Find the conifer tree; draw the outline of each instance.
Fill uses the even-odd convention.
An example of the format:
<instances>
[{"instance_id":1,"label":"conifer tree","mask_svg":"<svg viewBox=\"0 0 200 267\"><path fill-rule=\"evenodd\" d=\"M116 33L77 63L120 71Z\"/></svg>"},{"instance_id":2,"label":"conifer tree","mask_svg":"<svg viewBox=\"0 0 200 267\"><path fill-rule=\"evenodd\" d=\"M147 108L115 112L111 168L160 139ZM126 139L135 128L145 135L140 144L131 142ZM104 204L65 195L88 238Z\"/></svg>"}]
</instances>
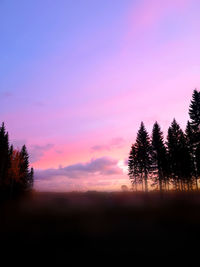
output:
<instances>
[{"instance_id":1,"label":"conifer tree","mask_svg":"<svg viewBox=\"0 0 200 267\"><path fill-rule=\"evenodd\" d=\"M193 171L192 166L193 168L192 156L190 153L190 152L189 148L187 144L187 140L185 135L181 129L180 140L180 155L179 159L180 163L180 175L181 189L184 190L185 190L185 186L187 185L188 191L191 186L192 188L192 184L193 180L192 177Z\"/></svg>"},{"instance_id":2,"label":"conifer tree","mask_svg":"<svg viewBox=\"0 0 200 267\"><path fill-rule=\"evenodd\" d=\"M193 157L194 151L194 132L191 124L188 120L187 122L186 129L185 131L187 144L190 152Z\"/></svg>"},{"instance_id":3,"label":"conifer tree","mask_svg":"<svg viewBox=\"0 0 200 267\"><path fill-rule=\"evenodd\" d=\"M196 187L197 185L197 179L196 179L198 175L197 176L196 163L195 151L196 149L195 144L195 140L194 131L190 122L188 120L185 132L187 145L189 152L191 160L191 173L192 177L195 177L196 181ZM192 184L188 185L191 187L190 189L192 188Z\"/></svg>"},{"instance_id":4,"label":"conifer tree","mask_svg":"<svg viewBox=\"0 0 200 267\"><path fill-rule=\"evenodd\" d=\"M191 159L185 136L179 125L176 121L175 118L168 130L167 142L169 158L170 167L170 171L171 177L176 189L182 189L183 191L183 187L186 180L187 181L191 179L192 168Z\"/></svg>"},{"instance_id":5,"label":"conifer tree","mask_svg":"<svg viewBox=\"0 0 200 267\"><path fill-rule=\"evenodd\" d=\"M165 145L164 146L163 134L161 131L159 124L156 122L154 123L152 134L152 166L155 176L154 180L159 183L159 188L161 192L163 189L163 187L164 185L166 189L167 173L167 167L168 169L167 162L167 153Z\"/></svg>"},{"instance_id":6,"label":"conifer tree","mask_svg":"<svg viewBox=\"0 0 200 267\"><path fill-rule=\"evenodd\" d=\"M137 134L136 142L135 145L137 153L136 156L137 161L138 165L138 168L142 182L144 179L145 190L147 193L148 189L148 176L151 171L152 162L151 155L152 149L149 136L147 132L143 122L141 122L140 128Z\"/></svg>"},{"instance_id":7,"label":"conifer tree","mask_svg":"<svg viewBox=\"0 0 200 267\"><path fill-rule=\"evenodd\" d=\"M199 92L195 89L193 92L192 98L189 110L189 115L191 120L191 124L193 128L196 133L198 132L198 134L200 130L199 126L200 128L200 92Z\"/></svg>"},{"instance_id":8,"label":"conifer tree","mask_svg":"<svg viewBox=\"0 0 200 267\"><path fill-rule=\"evenodd\" d=\"M6 132L4 123L2 123L2 125L0 128L0 187L1 191L4 191L6 186L6 181L8 174L8 170L10 163L9 150L9 146L8 133Z\"/></svg>"},{"instance_id":9,"label":"conifer tree","mask_svg":"<svg viewBox=\"0 0 200 267\"><path fill-rule=\"evenodd\" d=\"M136 146L134 143L131 147L131 148L128 161L128 174L132 184L135 188L136 192L137 190L137 184L141 183L139 168L137 158L137 151Z\"/></svg>"},{"instance_id":10,"label":"conifer tree","mask_svg":"<svg viewBox=\"0 0 200 267\"><path fill-rule=\"evenodd\" d=\"M29 171L29 158L26 147L24 144L20 152L20 159L21 157L20 166L20 172L22 179L22 186L23 190L24 190L28 189L29 185L30 174Z\"/></svg>"},{"instance_id":11,"label":"conifer tree","mask_svg":"<svg viewBox=\"0 0 200 267\"><path fill-rule=\"evenodd\" d=\"M0 128L0 191L2 199L6 198L10 195L11 196L20 194L25 191L32 189L33 185L33 178L34 174L33 169L29 170L29 156L25 144L20 151L14 149L12 145L9 147L9 142L8 133L6 132L4 123L3 122Z\"/></svg>"},{"instance_id":12,"label":"conifer tree","mask_svg":"<svg viewBox=\"0 0 200 267\"><path fill-rule=\"evenodd\" d=\"M199 149L200 151L200 92L194 89L191 102L189 110L189 114L191 121L190 123L192 128L192 135L191 144L193 151L194 173L195 171L196 186L198 190L198 179L200 175L200 157L199 159L200 154Z\"/></svg>"}]
</instances>

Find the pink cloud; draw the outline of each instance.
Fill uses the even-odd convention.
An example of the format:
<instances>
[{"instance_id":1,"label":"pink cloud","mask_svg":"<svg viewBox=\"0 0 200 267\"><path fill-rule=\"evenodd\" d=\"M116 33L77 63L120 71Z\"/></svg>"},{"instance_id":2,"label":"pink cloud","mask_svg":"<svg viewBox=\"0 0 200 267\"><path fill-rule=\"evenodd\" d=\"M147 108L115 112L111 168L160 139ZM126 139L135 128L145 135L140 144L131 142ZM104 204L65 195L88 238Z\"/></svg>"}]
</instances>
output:
<instances>
[{"instance_id":1,"label":"pink cloud","mask_svg":"<svg viewBox=\"0 0 200 267\"><path fill-rule=\"evenodd\" d=\"M99 158L93 159L85 163L78 163L70 165L63 167L40 170L35 170L35 189L42 191L64 191L79 190L83 191L88 190L120 190L122 184L126 184L129 185L129 180L127 176L118 165L118 161L112 158L106 157Z\"/></svg>"},{"instance_id":2,"label":"pink cloud","mask_svg":"<svg viewBox=\"0 0 200 267\"><path fill-rule=\"evenodd\" d=\"M102 158L93 159L88 162L84 163L78 163L64 167L60 167L56 169L55 168L43 170L37 170L36 175L36 179L51 179L56 176L64 176L70 178L81 178L86 176L86 178L88 174L109 175L118 174L122 174L122 170L117 165L118 161L107 157L100 157Z\"/></svg>"}]
</instances>

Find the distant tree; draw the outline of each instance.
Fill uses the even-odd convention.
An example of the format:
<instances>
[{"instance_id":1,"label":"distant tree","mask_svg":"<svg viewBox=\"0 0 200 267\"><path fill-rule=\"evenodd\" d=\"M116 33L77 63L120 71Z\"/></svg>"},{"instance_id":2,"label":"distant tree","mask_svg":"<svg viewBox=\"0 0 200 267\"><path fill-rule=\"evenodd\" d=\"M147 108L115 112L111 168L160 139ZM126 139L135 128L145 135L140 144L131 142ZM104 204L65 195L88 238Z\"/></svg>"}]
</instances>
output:
<instances>
[{"instance_id":1,"label":"distant tree","mask_svg":"<svg viewBox=\"0 0 200 267\"><path fill-rule=\"evenodd\" d=\"M191 121L191 125L196 133L199 133L200 129L200 92L199 92L195 89L193 92L191 103L189 109L189 114Z\"/></svg>"},{"instance_id":2,"label":"distant tree","mask_svg":"<svg viewBox=\"0 0 200 267\"><path fill-rule=\"evenodd\" d=\"M34 170L31 166L31 169L29 173L28 183L28 187L26 188L29 190L33 188L34 180Z\"/></svg>"},{"instance_id":3,"label":"distant tree","mask_svg":"<svg viewBox=\"0 0 200 267\"><path fill-rule=\"evenodd\" d=\"M30 180L29 163L29 156L25 145L24 144L20 152L20 173L22 181L22 190L26 190L30 188Z\"/></svg>"},{"instance_id":4,"label":"distant tree","mask_svg":"<svg viewBox=\"0 0 200 267\"><path fill-rule=\"evenodd\" d=\"M9 175L8 176L7 184L9 185L10 189L10 195L12 198L12 196L20 191L23 183L22 178L22 174L21 176L20 169L21 161L20 152L17 150L13 150L12 148L12 152L10 156L10 160L11 162L10 167L8 171Z\"/></svg>"},{"instance_id":5,"label":"distant tree","mask_svg":"<svg viewBox=\"0 0 200 267\"><path fill-rule=\"evenodd\" d=\"M130 154L129 152L128 167L128 174L131 181L132 185L135 189L137 192L137 185L142 182L141 179L140 171L138 162L137 157L137 149L135 144L134 143L131 147Z\"/></svg>"},{"instance_id":6,"label":"distant tree","mask_svg":"<svg viewBox=\"0 0 200 267\"><path fill-rule=\"evenodd\" d=\"M2 125L0 128L0 190L2 194L6 189L6 180L8 175L8 171L10 164L9 147L8 133L6 132L4 123L2 123Z\"/></svg>"},{"instance_id":7,"label":"distant tree","mask_svg":"<svg viewBox=\"0 0 200 267\"><path fill-rule=\"evenodd\" d=\"M195 172L196 186L198 190L198 181L200 174L200 160L199 156L200 144L200 92L199 92L196 90L194 90L193 93L192 98L189 109L189 114L191 122L190 123L192 130L192 135L191 144L193 151L194 170Z\"/></svg>"},{"instance_id":8,"label":"distant tree","mask_svg":"<svg viewBox=\"0 0 200 267\"><path fill-rule=\"evenodd\" d=\"M164 185L166 190L166 182L167 180L168 168L167 153L166 148L164 142L163 134L159 125L157 122L154 123L152 134L152 168L154 175L154 181L159 183L159 188L161 192L163 189L163 187Z\"/></svg>"},{"instance_id":9,"label":"distant tree","mask_svg":"<svg viewBox=\"0 0 200 267\"><path fill-rule=\"evenodd\" d=\"M188 191L191 187L192 189L193 179L193 161L191 153L190 155L190 150L187 144L187 139L185 135L181 129L180 140L180 159L179 157L180 165L180 175L181 189L184 190L185 190L185 186L187 185Z\"/></svg>"},{"instance_id":10,"label":"distant tree","mask_svg":"<svg viewBox=\"0 0 200 267\"><path fill-rule=\"evenodd\" d=\"M20 151L14 149L12 145L10 147L9 144L8 134L5 130L4 122L0 128L0 193L1 199L7 198L9 195L11 196L20 194L28 190L32 189L33 185L33 180L34 172L32 167L29 171L29 158L25 144Z\"/></svg>"},{"instance_id":11,"label":"distant tree","mask_svg":"<svg viewBox=\"0 0 200 267\"><path fill-rule=\"evenodd\" d=\"M142 185L144 179L145 190L147 193L148 189L148 176L151 171L152 163L151 152L152 154L152 149L149 136L147 131L145 127L143 122L141 122L140 128L137 134L136 143L135 142L136 155L136 159L138 167L138 170L140 174L140 176L142 180Z\"/></svg>"},{"instance_id":12,"label":"distant tree","mask_svg":"<svg viewBox=\"0 0 200 267\"><path fill-rule=\"evenodd\" d=\"M176 189L182 190L184 189L183 187L186 180L187 182L191 180L192 166L192 161L187 144L186 138L178 123L177 123L175 119L174 119L171 125L168 130L167 142L169 158L170 168L170 172L173 183L174 184Z\"/></svg>"},{"instance_id":13,"label":"distant tree","mask_svg":"<svg viewBox=\"0 0 200 267\"><path fill-rule=\"evenodd\" d=\"M186 127L186 130L185 131L187 144L190 152L193 157L194 151L194 141L195 143L194 136L194 132L191 124L188 120Z\"/></svg>"},{"instance_id":14,"label":"distant tree","mask_svg":"<svg viewBox=\"0 0 200 267\"><path fill-rule=\"evenodd\" d=\"M198 187L197 183L197 179L198 175L197 176L196 159L195 152L196 148L195 141L194 131L192 126L190 122L188 120L185 132L186 139L187 145L189 152L191 160L191 174L194 178L195 176L196 183L196 187ZM190 186L192 186L191 183Z\"/></svg>"}]
</instances>

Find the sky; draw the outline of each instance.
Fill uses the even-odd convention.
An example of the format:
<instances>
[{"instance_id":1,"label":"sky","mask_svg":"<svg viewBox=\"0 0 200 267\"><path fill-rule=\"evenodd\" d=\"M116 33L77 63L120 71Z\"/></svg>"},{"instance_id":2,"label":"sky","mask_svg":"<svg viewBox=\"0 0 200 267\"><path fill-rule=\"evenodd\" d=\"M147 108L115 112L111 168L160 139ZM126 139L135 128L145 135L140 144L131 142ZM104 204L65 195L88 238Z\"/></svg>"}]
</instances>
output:
<instances>
[{"instance_id":1,"label":"sky","mask_svg":"<svg viewBox=\"0 0 200 267\"><path fill-rule=\"evenodd\" d=\"M141 121L143 121L150 135L154 121L158 121L165 134L174 117L184 130L188 118L188 109L194 88L200 89L200 1L196 0L45 0L0 0L0 121L4 121L12 144L18 149L26 143L30 157L30 164L35 169L35 189L42 191L55 191L120 190L122 184L131 187L127 174L127 160L130 148L135 139Z\"/></svg>"}]
</instances>

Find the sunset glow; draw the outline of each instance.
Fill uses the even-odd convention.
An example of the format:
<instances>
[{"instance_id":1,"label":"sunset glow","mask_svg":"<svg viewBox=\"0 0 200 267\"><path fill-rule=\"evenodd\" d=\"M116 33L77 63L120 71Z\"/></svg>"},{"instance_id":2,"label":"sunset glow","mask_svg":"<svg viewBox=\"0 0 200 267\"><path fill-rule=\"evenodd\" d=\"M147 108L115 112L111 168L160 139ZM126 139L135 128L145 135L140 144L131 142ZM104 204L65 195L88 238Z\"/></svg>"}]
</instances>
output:
<instances>
[{"instance_id":1,"label":"sunset glow","mask_svg":"<svg viewBox=\"0 0 200 267\"><path fill-rule=\"evenodd\" d=\"M196 0L100 0L68 1L12 0L0 2L1 15L0 20L1 50L0 71L0 93L1 97L0 114L1 121L4 121L10 136L10 141L16 147L20 147L25 143L29 152L31 164L35 170L35 189L42 191L55 191L120 190L122 185L127 185L130 189L130 183L127 173L127 161L130 148L142 120L150 134L154 122L158 120L165 134L174 116L184 130L188 119L188 108L193 90L200 86L200 55L199 50L200 36L199 32L200 24L200 2Z\"/></svg>"}]
</instances>

